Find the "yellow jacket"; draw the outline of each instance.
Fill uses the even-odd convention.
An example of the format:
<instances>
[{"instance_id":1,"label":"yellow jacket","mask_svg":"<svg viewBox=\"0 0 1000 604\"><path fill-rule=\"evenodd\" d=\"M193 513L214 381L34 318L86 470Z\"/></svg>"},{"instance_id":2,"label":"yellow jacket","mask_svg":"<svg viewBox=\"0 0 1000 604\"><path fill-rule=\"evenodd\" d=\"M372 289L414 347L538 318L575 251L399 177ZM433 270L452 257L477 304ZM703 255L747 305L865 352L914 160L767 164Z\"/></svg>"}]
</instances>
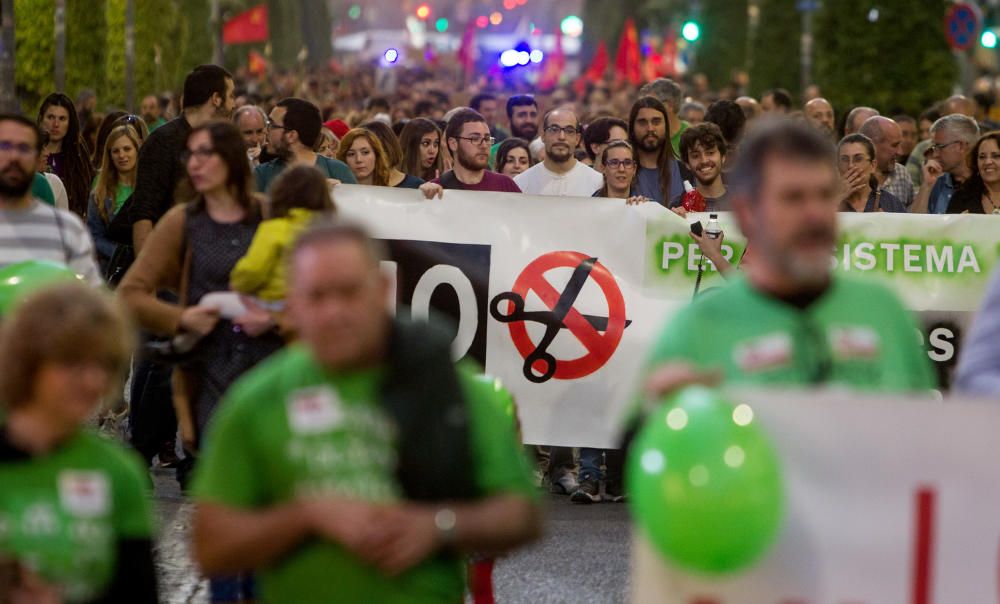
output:
<instances>
[{"instance_id":1,"label":"yellow jacket","mask_svg":"<svg viewBox=\"0 0 1000 604\"><path fill-rule=\"evenodd\" d=\"M233 290L270 302L284 300L286 292L286 254L294 240L315 216L314 211L298 208L292 208L287 216L263 221L259 226L245 256L237 262L230 276L231 286Z\"/></svg>"}]
</instances>

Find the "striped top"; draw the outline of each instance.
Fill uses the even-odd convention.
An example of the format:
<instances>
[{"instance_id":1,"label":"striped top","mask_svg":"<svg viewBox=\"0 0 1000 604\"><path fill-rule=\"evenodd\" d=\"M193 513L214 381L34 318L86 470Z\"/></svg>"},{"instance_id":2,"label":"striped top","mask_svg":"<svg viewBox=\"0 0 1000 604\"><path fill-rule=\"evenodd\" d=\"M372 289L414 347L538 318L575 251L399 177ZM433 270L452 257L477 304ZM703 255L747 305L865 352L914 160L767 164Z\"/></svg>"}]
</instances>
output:
<instances>
[{"instance_id":1,"label":"striped top","mask_svg":"<svg viewBox=\"0 0 1000 604\"><path fill-rule=\"evenodd\" d=\"M96 286L103 283L101 276L94 259L94 247L90 234L80 219L68 211L55 208L34 198L30 206L24 209L13 209L0 207L0 268L13 264L30 260L47 260L65 264L82 276L89 283Z\"/></svg>"}]
</instances>

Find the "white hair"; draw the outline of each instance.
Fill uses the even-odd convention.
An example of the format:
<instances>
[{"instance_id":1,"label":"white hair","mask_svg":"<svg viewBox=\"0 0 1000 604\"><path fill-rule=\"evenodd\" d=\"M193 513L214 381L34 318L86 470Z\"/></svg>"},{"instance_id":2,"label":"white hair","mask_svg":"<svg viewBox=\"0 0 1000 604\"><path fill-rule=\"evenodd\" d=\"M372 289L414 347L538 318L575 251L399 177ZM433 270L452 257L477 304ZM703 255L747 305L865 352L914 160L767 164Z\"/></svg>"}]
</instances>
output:
<instances>
[{"instance_id":1,"label":"white hair","mask_svg":"<svg viewBox=\"0 0 1000 604\"><path fill-rule=\"evenodd\" d=\"M975 143L980 133L978 125L974 119L964 115L958 114L952 114L940 118L931 126L930 133L933 134L938 131L949 131L961 140L971 145Z\"/></svg>"}]
</instances>

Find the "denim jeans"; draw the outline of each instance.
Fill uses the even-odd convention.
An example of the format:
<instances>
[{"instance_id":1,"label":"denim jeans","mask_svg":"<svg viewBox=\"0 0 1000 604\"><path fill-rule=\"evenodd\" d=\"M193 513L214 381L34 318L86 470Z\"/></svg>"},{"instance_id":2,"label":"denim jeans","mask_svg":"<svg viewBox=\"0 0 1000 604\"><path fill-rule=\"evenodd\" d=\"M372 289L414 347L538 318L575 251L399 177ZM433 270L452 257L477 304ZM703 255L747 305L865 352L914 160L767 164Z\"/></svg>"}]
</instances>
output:
<instances>
[{"instance_id":1,"label":"denim jeans","mask_svg":"<svg viewBox=\"0 0 1000 604\"><path fill-rule=\"evenodd\" d=\"M605 479L609 482L620 482L622 476L624 457L621 449L580 448L580 462L579 481ZM606 474L601 470L602 460L606 468Z\"/></svg>"}]
</instances>

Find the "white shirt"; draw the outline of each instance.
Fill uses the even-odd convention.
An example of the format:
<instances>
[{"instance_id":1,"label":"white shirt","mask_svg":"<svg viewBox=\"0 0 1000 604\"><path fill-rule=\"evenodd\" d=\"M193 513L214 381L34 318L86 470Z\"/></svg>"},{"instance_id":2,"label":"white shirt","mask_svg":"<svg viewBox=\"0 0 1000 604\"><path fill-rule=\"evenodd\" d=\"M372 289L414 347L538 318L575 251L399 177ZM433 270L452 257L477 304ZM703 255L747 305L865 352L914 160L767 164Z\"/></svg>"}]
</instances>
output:
<instances>
[{"instance_id":1,"label":"white shirt","mask_svg":"<svg viewBox=\"0 0 1000 604\"><path fill-rule=\"evenodd\" d=\"M575 167L563 174L558 174L551 171L541 162L518 175L514 179L515 183L520 187L523 193L535 195L556 196L582 196L589 197L603 186L603 175L595 170L576 160Z\"/></svg>"},{"instance_id":2,"label":"white shirt","mask_svg":"<svg viewBox=\"0 0 1000 604\"><path fill-rule=\"evenodd\" d=\"M53 192L55 207L65 210L69 210L68 201L68 196L63 183L59 176L53 173L45 172L43 174Z\"/></svg>"}]
</instances>

